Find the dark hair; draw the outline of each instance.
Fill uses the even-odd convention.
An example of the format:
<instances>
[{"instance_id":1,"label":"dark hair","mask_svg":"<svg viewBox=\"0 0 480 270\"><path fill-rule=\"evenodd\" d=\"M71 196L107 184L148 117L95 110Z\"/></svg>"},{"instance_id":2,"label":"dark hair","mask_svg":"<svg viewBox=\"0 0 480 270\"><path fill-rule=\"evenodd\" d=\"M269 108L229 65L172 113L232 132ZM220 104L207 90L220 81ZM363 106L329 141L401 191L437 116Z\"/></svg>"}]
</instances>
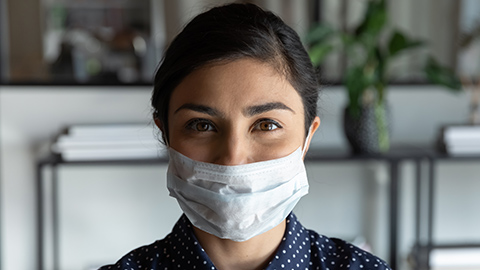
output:
<instances>
[{"instance_id":1,"label":"dark hair","mask_svg":"<svg viewBox=\"0 0 480 270\"><path fill-rule=\"evenodd\" d=\"M270 64L285 75L287 79L300 95L305 109L305 128L308 129L317 113L317 105L319 86L317 75L308 55L297 33L283 22L279 17L252 4L242 4L236 3L213 8L197 16L177 35L168 48L155 76L154 87L151 103L154 110L154 118L158 118L162 124L164 142L168 142L168 110L171 93L182 80L194 70L211 63L226 61L232 61L243 58L251 58Z\"/></svg>"}]
</instances>

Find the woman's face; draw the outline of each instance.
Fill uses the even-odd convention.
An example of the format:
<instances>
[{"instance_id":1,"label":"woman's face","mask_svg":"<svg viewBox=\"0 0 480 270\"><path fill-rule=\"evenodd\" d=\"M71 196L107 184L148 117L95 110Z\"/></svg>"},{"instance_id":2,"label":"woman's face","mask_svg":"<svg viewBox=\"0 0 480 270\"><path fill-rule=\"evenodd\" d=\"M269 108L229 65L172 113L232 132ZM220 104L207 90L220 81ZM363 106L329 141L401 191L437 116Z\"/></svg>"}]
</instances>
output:
<instances>
[{"instance_id":1,"label":"woman's face","mask_svg":"<svg viewBox=\"0 0 480 270\"><path fill-rule=\"evenodd\" d=\"M189 74L172 92L168 114L169 132L169 145L177 151L194 160L224 165L237 165L262 161L283 157L291 153L305 143L304 110L300 95L281 74L269 65L250 59L242 59L231 62L203 67ZM321 121L316 117L312 130L313 134Z\"/></svg>"}]
</instances>

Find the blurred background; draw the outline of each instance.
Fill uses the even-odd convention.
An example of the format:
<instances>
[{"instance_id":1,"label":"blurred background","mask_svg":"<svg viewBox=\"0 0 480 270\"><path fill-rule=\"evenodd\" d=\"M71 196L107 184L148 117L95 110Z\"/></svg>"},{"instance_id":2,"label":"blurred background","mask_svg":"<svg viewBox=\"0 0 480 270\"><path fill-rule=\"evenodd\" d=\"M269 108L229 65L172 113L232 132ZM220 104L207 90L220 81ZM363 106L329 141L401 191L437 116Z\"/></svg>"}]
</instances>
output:
<instances>
[{"instance_id":1,"label":"blurred background","mask_svg":"<svg viewBox=\"0 0 480 270\"><path fill-rule=\"evenodd\" d=\"M165 185L166 162L141 162L153 156L162 156L160 143L143 143L150 155L132 162L110 163L83 156L80 162L69 164L65 155L51 163L52 145L66 129L69 135L75 127L120 125L135 130L133 137L148 133L151 140L156 138L149 105L153 75L167 45L192 17L210 7L233 1L204 0L0 0L0 270L65 269L96 269L101 265L114 262L133 248L161 239L169 232L181 213L174 199L169 197ZM480 2L475 0L404 0L387 2L389 26L423 42L425 46L398 57L391 66L387 97L391 111L391 149L407 147L437 152L435 146L443 125L472 123L472 111L479 113L475 105L480 67ZM345 157L345 162L307 162L311 187L309 195L301 200L295 211L304 225L322 234L352 241L390 261L389 190L390 185L389 164L385 159L361 161ZM460 257L472 251L475 258L480 258L476 243L480 243L480 152L466 158L449 156L436 162L433 204L433 242L451 244L464 248L443 253L443 258L460 258L458 265L448 265L437 259L430 262L433 269L480 269L480 264L461 265L471 257ZM364 19L368 0L258 0L253 2L280 15L305 41L312 28L320 23L344 30L352 29ZM323 122L312 143L312 152L348 153L348 144L343 133L343 110L349 99L342 81L348 67L344 53L332 52L322 63L319 70L324 87L319 100L319 115ZM399 182L398 249L395 255L396 269L416 269L411 255L415 252L415 190L416 163L406 158L399 165ZM421 67L429 55L462 79L462 90L455 93L427 81Z\"/></svg>"}]
</instances>

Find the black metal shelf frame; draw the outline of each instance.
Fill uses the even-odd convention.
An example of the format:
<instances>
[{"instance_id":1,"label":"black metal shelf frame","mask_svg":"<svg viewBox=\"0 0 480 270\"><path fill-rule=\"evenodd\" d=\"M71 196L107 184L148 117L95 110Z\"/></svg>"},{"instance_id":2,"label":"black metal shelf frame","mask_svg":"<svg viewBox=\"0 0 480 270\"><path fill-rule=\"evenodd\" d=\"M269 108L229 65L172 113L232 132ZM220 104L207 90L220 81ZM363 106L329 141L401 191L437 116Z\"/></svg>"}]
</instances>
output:
<instances>
[{"instance_id":1,"label":"black metal shelf frame","mask_svg":"<svg viewBox=\"0 0 480 270\"><path fill-rule=\"evenodd\" d=\"M452 157L442 154L430 149L414 147L415 148L401 148L393 150L386 154L374 154L356 155L345 151L312 149L308 153L305 160L306 163L351 162L361 162L376 161L385 162L389 167L389 212L388 219L389 233L388 237L389 243L389 254L387 261L393 269L398 269L399 264L398 256L400 201L400 173L399 166L402 162L411 161L415 166L415 239L415 245L412 252L414 263L414 269L429 269L429 255L432 249L442 245L433 245L433 225L435 170L436 162L440 160L453 161L480 160L480 156L458 157ZM114 165L164 165L168 163L168 158L136 160L77 161L63 161L59 156L51 156L37 162L37 225L38 241L37 251L38 269L43 270L45 262L44 246L46 241L44 234L45 215L45 180L43 176L43 170L46 166L51 168L51 197L47 198L52 207L51 211L52 215L52 236L50 240L52 245L52 253L50 259L53 265L53 270L59 270L58 201L58 177L57 172L58 166L66 166L87 165L91 166ZM474 243L464 244L460 243L452 246L464 247L469 246L480 246ZM425 195L428 200L421 200Z\"/></svg>"},{"instance_id":2,"label":"black metal shelf frame","mask_svg":"<svg viewBox=\"0 0 480 270\"><path fill-rule=\"evenodd\" d=\"M431 152L428 156L428 172L426 184L421 182L421 171L417 166L417 172L415 192L415 203L416 207L415 214L415 241L414 246L410 255L412 260L414 270L427 270L431 269L430 256L433 250L438 249L474 248L480 248L480 242L458 243L447 243L449 244L436 243L433 238L434 222L436 178L436 169L439 161L450 162L480 161L480 155L456 156L452 156ZM427 199L422 201L422 197Z\"/></svg>"}]
</instances>

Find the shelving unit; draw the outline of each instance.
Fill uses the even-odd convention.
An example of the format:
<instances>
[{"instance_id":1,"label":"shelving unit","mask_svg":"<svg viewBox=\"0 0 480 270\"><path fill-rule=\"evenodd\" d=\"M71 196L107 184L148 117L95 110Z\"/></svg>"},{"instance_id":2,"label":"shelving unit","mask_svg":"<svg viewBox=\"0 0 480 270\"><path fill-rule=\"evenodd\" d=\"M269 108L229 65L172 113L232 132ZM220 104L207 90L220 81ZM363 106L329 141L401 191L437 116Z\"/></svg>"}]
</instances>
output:
<instances>
[{"instance_id":1,"label":"shelving unit","mask_svg":"<svg viewBox=\"0 0 480 270\"><path fill-rule=\"evenodd\" d=\"M38 270L43 270L47 269L60 270L59 245L60 247L59 238L59 193L58 188L59 184L58 169L61 166L79 166L83 165L94 166L101 166L112 165L116 166L133 165L164 165L168 163L168 159L164 158L152 159L118 160L86 161L71 161L65 162L57 155L52 155L37 162L37 180L36 184L37 196L37 234L38 238L37 245L37 252ZM44 234L46 221L45 216L46 212L50 213L51 219L48 223L51 224L51 233L51 237L47 240ZM50 184L46 185L43 175L43 170L47 167L51 168L51 175ZM52 194L51 198L45 198L44 193ZM46 251L45 246L52 250ZM47 262L50 267L46 267Z\"/></svg>"},{"instance_id":2,"label":"shelving unit","mask_svg":"<svg viewBox=\"0 0 480 270\"><path fill-rule=\"evenodd\" d=\"M330 150L310 150L306 158L306 163L347 162L361 162L376 161L385 162L389 167L390 184L389 193L389 214L388 218L389 230L389 254L388 263L396 270L398 263L397 257L398 255L398 233L400 192L399 185L400 174L399 169L400 163L406 161L413 161L419 171L422 163L421 162L427 158L430 152L425 150L416 148L412 149L403 149L396 150L384 155L353 155L346 151ZM92 165L91 166L137 164L165 164L169 161L165 158L161 159L131 160L123 160L119 161L111 160L96 162L92 161L66 162L57 156L51 156L47 158L40 160L37 165L38 223L38 259L41 270L45 259L42 251L45 241L43 234L44 228L44 195L45 187L42 172L45 167L49 167L52 169L51 190L52 197L48 198L53 208L49 210L52 212L53 235L49 242L53 243L53 248L52 257L48 260L53 261L54 269L59 269L58 246L58 235L56 235L58 224L58 191L57 187L59 179L56 172L59 166ZM417 181L420 182L421 175L417 174Z\"/></svg>"},{"instance_id":3,"label":"shelving unit","mask_svg":"<svg viewBox=\"0 0 480 270\"><path fill-rule=\"evenodd\" d=\"M436 169L440 161L448 162L480 161L480 155L458 156L453 157L446 154L439 153L435 151L431 151L428 155L428 176L426 185L422 185L419 177L417 177L416 186L416 196L415 241L415 245L412 250L411 257L413 261L414 270L426 270L431 269L430 259L432 251L438 249L480 248L480 240L478 241L451 243L446 244L438 243L433 239L435 202L436 178ZM422 202L423 196L428 198ZM425 213L422 209L426 209Z\"/></svg>"},{"instance_id":4,"label":"shelving unit","mask_svg":"<svg viewBox=\"0 0 480 270\"><path fill-rule=\"evenodd\" d=\"M427 148L400 148L383 155L355 155L345 151L333 150L310 150L305 160L306 164L336 162L361 162L376 161L385 162L389 167L389 214L388 218L389 230L389 255L387 261L393 269L398 269L399 264L398 257L400 201L400 176L399 165L403 162L409 161L414 163L415 167L416 194L415 198L415 245L412 251L414 270L425 270L430 269L429 260L432 250L439 248L453 248L480 247L480 243L459 243L447 245L436 244L433 240L433 222L435 187L435 170L438 160L456 162L480 160L480 156L458 157L452 157ZM43 270L42 266L45 258L42 250L45 240L42 232L44 223L43 215L44 211L44 180L42 176L43 168L48 167L52 168L51 205L53 206L52 213L53 234L50 240L53 244L53 258L49 258L54 262L54 269L58 269L58 237L55 233L58 227L58 192L57 187L59 179L56 170L61 166L90 165L94 166L111 165L120 165L168 164L168 158L137 160L109 160L96 162L92 161L65 162L59 156L51 156L39 161L37 165L38 235L38 251L38 259L40 266L39 270ZM427 166L428 173L423 173L425 162ZM421 200L425 195L428 200ZM426 214L421 210L426 208Z\"/></svg>"},{"instance_id":5,"label":"shelving unit","mask_svg":"<svg viewBox=\"0 0 480 270\"><path fill-rule=\"evenodd\" d=\"M43 0L43 35L44 59L48 64L53 81L76 83L105 82L141 83L149 80L154 70L154 64L150 63L153 59L158 60L158 54L154 48L158 48L159 44L155 44L152 35L153 21L151 9L152 2L148 0L123 0L119 1L107 0L100 1L88 0L83 1L75 0Z\"/></svg>"}]
</instances>

